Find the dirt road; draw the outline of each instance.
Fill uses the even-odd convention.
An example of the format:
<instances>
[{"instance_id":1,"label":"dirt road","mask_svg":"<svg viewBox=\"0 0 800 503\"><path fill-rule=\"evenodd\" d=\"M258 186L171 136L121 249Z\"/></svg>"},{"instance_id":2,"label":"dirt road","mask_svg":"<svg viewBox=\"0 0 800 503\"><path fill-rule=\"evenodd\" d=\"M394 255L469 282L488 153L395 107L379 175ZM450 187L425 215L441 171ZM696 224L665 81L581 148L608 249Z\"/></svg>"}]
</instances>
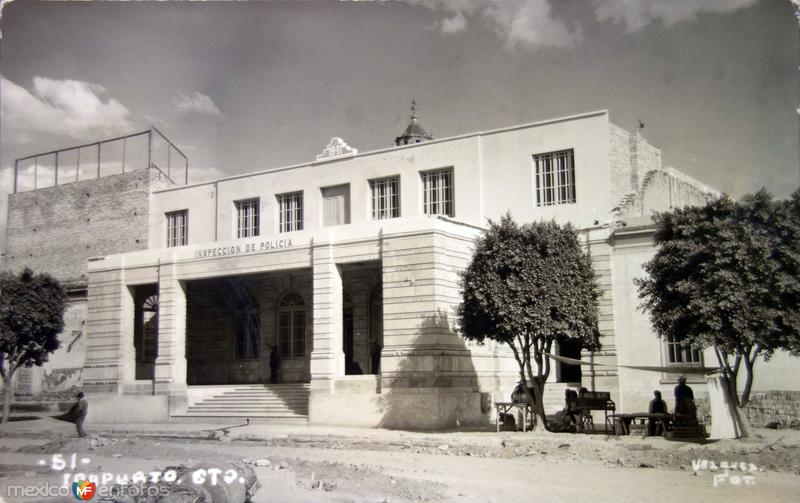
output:
<instances>
[{"instance_id":1,"label":"dirt road","mask_svg":"<svg viewBox=\"0 0 800 503\"><path fill-rule=\"evenodd\" d=\"M318 430L300 426L278 431L246 431L225 435L203 433L157 432L100 434L91 439L80 439L55 426L34 436L31 431L0 431L0 494L8 501L75 501L71 498L9 497L9 487L34 483L61 484L69 468L53 470L53 454L89 461L77 467L87 473L135 474L180 465L215 467L237 462L255 470L260 486L253 498L254 502L405 502L427 501L492 502L568 501L617 502L663 501L795 501L800 491L800 436L795 432L771 432L758 441L699 445L670 443L659 440L599 436L472 433L430 434L381 431ZM737 466L722 480L721 462ZM715 462L714 470L700 461ZM184 434L192 438L168 438Z\"/></svg>"}]
</instances>

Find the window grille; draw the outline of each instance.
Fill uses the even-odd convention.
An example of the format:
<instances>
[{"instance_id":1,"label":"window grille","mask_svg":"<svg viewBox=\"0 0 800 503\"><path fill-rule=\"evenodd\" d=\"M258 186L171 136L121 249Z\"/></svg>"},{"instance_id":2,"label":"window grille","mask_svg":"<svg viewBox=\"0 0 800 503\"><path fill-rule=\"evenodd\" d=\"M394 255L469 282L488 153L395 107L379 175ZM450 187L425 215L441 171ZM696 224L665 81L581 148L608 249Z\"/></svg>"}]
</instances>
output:
<instances>
[{"instance_id":1,"label":"window grille","mask_svg":"<svg viewBox=\"0 0 800 503\"><path fill-rule=\"evenodd\" d=\"M167 221L167 247L185 246L188 242L188 214L187 210L179 210L181 211L170 212L165 214Z\"/></svg>"},{"instance_id":2,"label":"window grille","mask_svg":"<svg viewBox=\"0 0 800 503\"><path fill-rule=\"evenodd\" d=\"M399 177L390 177L370 181L372 205L372 220L378 220L396 218L400 216Z\"/></svg>"},{"instance_id":3,"label":"window grille","mask_svg":"<svg viewBox=\"0 0 800 503\"><path fill-rule=\"evenodd\" d=\"M533 156L536 185L536 206L546 206L572 203L576 203L574 156L574 151L572 149Z\"/></svg>"},{"instance_id":4,"label":"window grille","mask_svg":"<svg viewBox=\"0 0 800 503\"><path fill-rule=\"evenodd\" d=\"M243 238L260 236L260 200L257 198L252 199L235 202L237 213L237 238Z\"/></svg>"},{"instance_id":5,"label":"window grille","mask_svg":"<svg viewBox=\"0 0 800 503\"><path fill-rule=\"evenodd\" d=\"M442 215L453 217L454 213L453 188L453 169L445 169L421 173L423 184L423 201L424 213L428 215Z\"/></svg>"},{"instance_id":6,"label":"window grille","mask_svg":"<svg viewBox=\"0 0 800 503\"><path fill-rule=\"evenodd\" d=\"M277 197L279 205L279 232L289 232L303 230L303 192L292 193L279 195Z\"/></svg>"}]
</instances>

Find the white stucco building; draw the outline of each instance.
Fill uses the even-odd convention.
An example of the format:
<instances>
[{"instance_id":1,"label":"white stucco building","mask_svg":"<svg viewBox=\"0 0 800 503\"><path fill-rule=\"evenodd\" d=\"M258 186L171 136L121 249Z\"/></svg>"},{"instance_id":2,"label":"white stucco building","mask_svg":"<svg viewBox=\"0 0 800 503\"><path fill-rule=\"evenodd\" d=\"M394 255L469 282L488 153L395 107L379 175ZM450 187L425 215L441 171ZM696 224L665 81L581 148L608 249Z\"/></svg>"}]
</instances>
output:
<instances>
[{"instance_id":1,"label":"white stucco building","mask_svg":"<svg viewBox=\"0 0 800 503\"><path fill-rule=\"evenodd\" d=\"M656 338L638 304L633 282L653 253L651 211L689 204L701 204L718 193L674 169L662 167L661 153L638 133L629 133L611 123L606 110L434 141L415 117L393 148L360 153L335 137L315 161L181 187L152 183L147 193L146 231L135 250L92 257L86 276L86 346L80 381L93 400L90 419L123 421L234 417L295 419L315 423L433 429L490 421L492 400L507 400L517 378L516 363L506 347L467 344L454 325L454 307L460 302L459 273L469 261L473 242L490 220L509 212L519 222L547 219L574 223L591 254L604 292L600 301L601 350L591 355L578 348L558 348L565 356L591 358L598 363L666 366L689 363L703 364L703 354L677 349ZM641 410L655 388L670 396L675 376L610 368L594 371L556 364L545 406L559 409L565 386L582 386L611 392L619 410ZM781 364L796 369L796 360L778 355L772 372L758 374L755 390L796 390L790 378L781 377ZM270 385L270 348L276 346L281 357L279 385ZM10 262L23 264L21 250ZM23 204L26 193L9 204Z\"/></svg>"}]
</instances>

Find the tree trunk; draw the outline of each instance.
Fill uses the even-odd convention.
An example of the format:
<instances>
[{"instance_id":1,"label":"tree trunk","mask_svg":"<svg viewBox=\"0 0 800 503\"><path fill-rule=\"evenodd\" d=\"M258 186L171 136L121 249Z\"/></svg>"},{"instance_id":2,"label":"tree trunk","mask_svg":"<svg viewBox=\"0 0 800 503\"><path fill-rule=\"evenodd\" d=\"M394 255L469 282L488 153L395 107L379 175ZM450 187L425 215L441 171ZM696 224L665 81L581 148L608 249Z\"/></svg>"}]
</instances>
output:
<instances>
[{"instance_id":1,"label":"tree trunk","mask_svg":"<svg viewBox=\"0 0 800 503\"><path fill-rule=\"evenodd\" d=\"M752 431L750 423L745 413L744 409L739 402L739 398L736 393L736 386L735 382L736 376L731 377L726 375L724 378L725 385L726 384L733 415L739 430L740 438L747 438L752 436Z\"/></svg>"},{"instance_id":2,"label":"tree trunk","mask_svg":"<svg viewBox=\"0 0 800 503\"><path fill-rule=\"evenodd\" d=\"M533 385L535 402L532 408L535 420L534 431L539 432L548 432L547 428L546 417L543 404L544 386L544 382L537 376L534 380Z\"/></svg>"},{"instance_id":3,"label":"tree trunk","mask_svg":"<svg viewBox=\"0 0 800 503\"><path fill-rule=\"evenodd\" d=\"M530 361L527 369L533 384L535 402L532 408L535 420L534 431L541 432L547 432L547 421L543 403L544 389L546 378L543 374L543 365L544 367L543 357L547 359L539 345L540 341L536 340L533 345L534 356L537 366L537 375L533 376L532 369L530 365Z\"/></svg>"},{"instance_id":4,"label":"tree trunk","mask_svg":"<svg viewBox=\"0 0 800 503\"><path fill-rule=\"evenodd\" d=\"M3 380L4 388L4 402L2 419L2 423L6 425L9 421L9 418L11 409L11 405L13 400L13 375L10 371L8 374L8 378Z\"/></svg>"}]
</instances>

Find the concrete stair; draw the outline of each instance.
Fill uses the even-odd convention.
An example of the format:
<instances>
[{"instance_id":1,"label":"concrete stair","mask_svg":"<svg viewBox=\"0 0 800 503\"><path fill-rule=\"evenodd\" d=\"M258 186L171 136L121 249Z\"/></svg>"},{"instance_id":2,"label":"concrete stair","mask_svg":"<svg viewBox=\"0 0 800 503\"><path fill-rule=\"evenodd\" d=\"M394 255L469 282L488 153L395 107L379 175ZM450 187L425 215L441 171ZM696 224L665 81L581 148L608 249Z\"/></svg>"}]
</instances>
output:
<instances>
[{"instance_id":1,"label":"concrete stair","mask_svg":"<svg viewBox=\"0 0 800 503\"><path fill-rule=\"evenodd\" d=\"M184 420L213 420L219 418L247 418L254 422L306 423L308 419L309 383L290 383L286 384L235 385L208 387L195 394L195 399L190 394L190 402L185 413L173 415L171 419Z\"/></svg>"}]
</instances>

